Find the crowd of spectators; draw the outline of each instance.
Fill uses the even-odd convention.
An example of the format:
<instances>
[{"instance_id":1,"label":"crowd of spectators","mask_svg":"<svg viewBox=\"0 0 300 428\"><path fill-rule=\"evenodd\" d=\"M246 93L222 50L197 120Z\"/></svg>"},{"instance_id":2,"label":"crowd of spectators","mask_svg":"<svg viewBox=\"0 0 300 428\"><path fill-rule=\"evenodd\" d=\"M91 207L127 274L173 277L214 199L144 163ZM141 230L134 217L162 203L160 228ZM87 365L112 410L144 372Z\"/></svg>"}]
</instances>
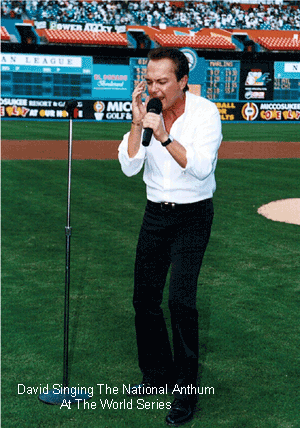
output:
<instances>
[{"instance_id":1,"label":"crowd of spectators","mask_svg":"<svg viewBox=\"0 0 300 428\"><path fill-rule=\"evenodd\" d=\"M162 29L169 27L187 27L199 30L203 28L225 28L291 30L300 30L300 9L292 6L284 6L282 0L273 0L273 4L265 2L247 9L243 8L240 2L208 0L204 1L185 1L183 6L177 6L174 2L164 1L152 2L148 0L130 1L116 1L108 0L104 1L94 0L90 2L83 0L3 0L1 7L2 16L12 15L16 17L21 16L25 11L30 19L53 21L64 23L72 23L87 22L108 25L137 25L156 26Z\"/></svg>"},{"instance_id":2,"label":"crowd of spectators","mask_svg":"<svg viewBox=\"0 0 300 428\"><path fill-rule=\"evenodd\" d=\"M24 17L26 9L26 0L2 0L1 3L1 17L8 18L16 19L20 19Z\"/></svg>"}]
</instances>

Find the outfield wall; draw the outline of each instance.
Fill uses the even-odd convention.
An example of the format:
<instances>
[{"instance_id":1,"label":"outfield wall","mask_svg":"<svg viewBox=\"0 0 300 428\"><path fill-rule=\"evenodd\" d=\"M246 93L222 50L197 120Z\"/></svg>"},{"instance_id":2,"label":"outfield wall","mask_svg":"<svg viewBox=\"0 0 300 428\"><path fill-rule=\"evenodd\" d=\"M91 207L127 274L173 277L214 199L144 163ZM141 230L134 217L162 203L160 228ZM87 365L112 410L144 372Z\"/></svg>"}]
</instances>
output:
<instances>
[{"instance_id":1,"label":"outfield wall","mask_svg":"<svg viewBox=\"0 0 300 428\"><path fill-rule=\"evenodd\" d=\"M300 122L300 102L224 102L216 102L223 123L264 122L269 122L282 123L291 122L295 123ZM15 120L63 120L69 117L65 108L66 100L60 100L40 99L28 98L1 98L0 112L2 119ZM107 100L80 100L74 112L74 119L81 121L106 122L130 122L132 119L132 106L130 101L115 100L111 101Z\"/></svg>"},{"instance_id":2,"label":"outfield wall","mask_svg":"<svg viewBox=\"0 0 300 428\"><path fill-rule=\"evenodd\" d=\"M65 104L67 100L76 99L78 103L75 113L75 118L83 121L128 122L132 120L131 103L131 95L136 85L145 78L147 59L141 56L127 58L127 64L119 64L97 63L95 57L76 55L65 55L19 54L6 52L1 54L1 91L0 114L2 119L61 120L68 117ZM190 48L181 49L189 59L190 65L189 87L191 92L209 99L216 104L223 123L242 122L300 122L300 61L264 61L253 58L253 62L249 62L244 59L239 60L225 59L220 60L209 59Z\"/></svg>"}]
</instances>

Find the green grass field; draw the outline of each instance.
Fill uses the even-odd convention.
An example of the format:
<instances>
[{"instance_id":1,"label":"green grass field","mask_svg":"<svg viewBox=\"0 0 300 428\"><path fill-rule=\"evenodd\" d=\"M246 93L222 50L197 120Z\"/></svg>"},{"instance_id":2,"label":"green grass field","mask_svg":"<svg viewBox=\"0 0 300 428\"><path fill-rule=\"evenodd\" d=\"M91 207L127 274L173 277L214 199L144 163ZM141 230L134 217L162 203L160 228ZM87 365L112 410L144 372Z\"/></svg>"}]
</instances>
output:
<instances>
[{"instance_id":1,"label":"green grass field","mask_svg":"<svg viewBox=\"0 0 300 428\"><path fill-rule=\"evenodd\" d=\"M249 123L231 124L227 123L222 125L223 133L223 141L283 141L281 142L291 141L300 142L300 132L298 123ZM52 140L56 139L61 140L66 139L68 134L68 119L64 122L59 122L6 120L2 122L2 138L7 139L28 140L32 139L41 140ZM131 124L125 123L113 123L77 122L76 119L73 123L73 138L79 140L116 140L121 139L122 135L129 130Z\"/></svg>"},{"instance_id":2,"label":"green grass field","mask_svg":"<svg viewBox=\"0 0 300 428\"><path fill-rule=\"evenodd\" d=\"M136 398L131 401L121 392L123 387L141 380L137 363L132 300L134 254L145 203L145 190L141 174L129 179L121 173L118 161L76 161L72 163L71 244L70 343L70 386L92 388L94 408L76 404L70 407L50 406L38 401L39 388L62 384L66 206L67 200L67 161L2 161L2 427L7 428L159 428L165 426L166 409L156 409L173 400L171 395L154 396L138 403ZM273 200L299 197L299 159L272 160L220 160L216 171L217 189L214 199L215 216L212 234L199 279L198 304L200 316L200 352L203 371L200 386L214 388L200 396L200 410L186 428L299 428L299 337L300 271L299 226L271 221L257 214L258 207ZM15 122L2 122L2 138L55 138L59 138L52 125L36 123L20 130ZM76 129L83 139L94 139L90 124L82 125ZM118 393L100 391L98 383L118 388ZM106 399L115 401L114 408L101 408ZM239 126L226 131L227 135L240 134ZM115 131L118 139L121 131L117 125L107 138ZM169 326L166 298L163 304ZM128 408L118 408L125 401ZM290 126L291 137L296 126ZM246 134L253 128L248 124Z\"/></svg>"}]
</instances>

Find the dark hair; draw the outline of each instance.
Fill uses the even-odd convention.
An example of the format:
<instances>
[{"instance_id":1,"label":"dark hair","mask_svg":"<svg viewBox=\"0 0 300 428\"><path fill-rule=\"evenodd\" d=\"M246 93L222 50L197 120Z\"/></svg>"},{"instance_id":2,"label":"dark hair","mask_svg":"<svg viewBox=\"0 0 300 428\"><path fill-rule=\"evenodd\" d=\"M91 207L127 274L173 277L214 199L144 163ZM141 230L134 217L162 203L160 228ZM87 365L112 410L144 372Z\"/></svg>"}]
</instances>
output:
<instances>
[{"instance_id":1,"label":"dark hair","mask_svg":"<svg viewBox=\"0 0 300 428\"><path fill-rule=\"evenodd\" d=\"M175 76L179 82L185 75L189 76L189 65L188 60L184 53L179 50L175 48L160 47L150 51L148 55L148 61L153 60L165 59L166 58L172 60L175 66ZM183 90L185 92L189 90L188 84Z\"/></svg>"}]
</instances>

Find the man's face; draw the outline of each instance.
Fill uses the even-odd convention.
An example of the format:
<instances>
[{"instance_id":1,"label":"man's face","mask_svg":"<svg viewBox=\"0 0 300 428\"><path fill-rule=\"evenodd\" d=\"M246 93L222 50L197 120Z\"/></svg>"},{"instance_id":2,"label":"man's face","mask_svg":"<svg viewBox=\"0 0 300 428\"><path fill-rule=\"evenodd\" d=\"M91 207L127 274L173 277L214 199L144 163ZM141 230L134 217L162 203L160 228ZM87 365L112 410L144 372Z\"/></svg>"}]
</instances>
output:
<instances>
[{"instance_id":1,"label":"man's face","mask_svg":"<svg viewBox=\"0 0 300 428\"><path fill-rule=\"evenodd\" d=\"M162 101L163 110L169 109L171 107L183 96L183 90L187 82L187 76L185 76L178 82L175 73L175 66L172 60L165 58L166 59L150 60L147 67L146 78L147 85L150 98L158 98Z\"/></svg>"}]
</instances>

